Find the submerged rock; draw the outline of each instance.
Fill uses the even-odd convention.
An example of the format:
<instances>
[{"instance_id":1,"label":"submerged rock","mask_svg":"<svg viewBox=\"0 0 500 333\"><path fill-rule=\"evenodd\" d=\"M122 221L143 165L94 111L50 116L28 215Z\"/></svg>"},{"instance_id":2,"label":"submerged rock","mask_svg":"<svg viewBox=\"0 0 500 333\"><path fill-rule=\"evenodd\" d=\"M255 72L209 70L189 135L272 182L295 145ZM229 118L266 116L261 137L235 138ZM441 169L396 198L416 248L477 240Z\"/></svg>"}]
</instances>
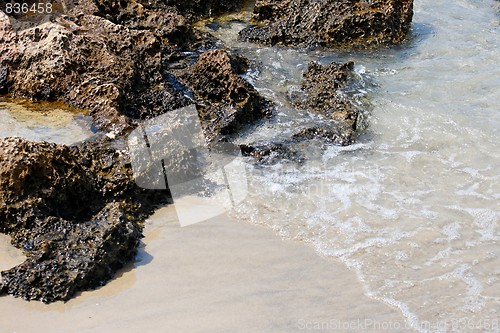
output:
<instances>
[{"instance_id":1,"label":"submerged rock","mask_svg":"<svg viewBox=\"0 0 500 333\"><path fill-rule=\"evenodd\" d=\"M157 205L167 203L169 199L167 191L149 191L138 188L134 182L132 172L126 153L114 150L107 139L92 141L73 147L44 143L34 143L18 138L0 139L0 232L10 235L13 245L24 251L27 261L2 273L0 291L29 300L40 300L46 302L68 299L79 291L95 288L103 284L112 277L116 271L133 258L139 241L142 236L143 221Z\"/></svg>"},{"instance_id":2,"label":"submerged rock","mask_svg":"<svg viewBox=\"0 0 500 333\"><path fill-rule=\"evenodd\" d=\"M325 67L315 62L311 62L307 70L303 75L302 90L304 94L302 98L298 98L294 101L297 106L323 115L328 121L330 126L323 125L318 127L304 130L296 134L296 138L304 138L319 137L324 138L336 144L343 145L347 145L353 143L357 134L358 121L360 114L360 109L342 94L339 93L339 90L347 87L353 79L353 72L354 64L351 62L341 64L333 62Z\"/></svg>"},{"instance_id":3,"label":"submerged rock","mask_svg":"<svg viewBox=\"0 0 500 333\"><path fill-rule=\"evenodd\" d=\"M335 62L325 66L312 61L303 75L301 90L293 93L291 97L292 103L297 107L321 115L322 119L316 125L300 129L290 137L280 142L264 143L254 143L240 146L243 156L252 157L259 163L271 164L284 159L301 163L306 159L299 152L304 150L303 144L310 140L317 140L328 145L332 144L344 146L354 143L358 134L364 128L361 124L366 110L354 104L352 99L341 92L354 85L357 80L353 72L354 64L350 62L341 64Z\"/></svg>"},{"instance_id":4,"label":"submerged rock","mask_svg":"<svg viewBox=\"0 0 500 333\"><path fill-rule=\"evenodd\" d=\"M253 21L255 25L242 31L241 36L244 40L270 45L317 46L359 48L401 43L406 37L410 29L413 15L413 0L382 0L366 1L336 0L315 1L303 0L257 0L254 10Z\"/></svg>"},{"instance_id":5,"label":"submerged rock","mask_svg":"<svg viewBox=\"0 0 500 333\"><path fill-rule=\"evenodd\" d=\"M195 64L179 75L179 80L193 92L204 131L208 141L212 142L224 135L231 134L243 126L254 122L271 114L270 103L258 94L254 87L239 76L246 68L247 62L240 57L230 55L226 50L214 50L203 53Z\"/></svg>"},{"instance_id":6,"label":"submerged rock","mask_svg":"<svg viewBox=\"0 0 500 333\"><path fill-rule=\"evenodd\" d=\"M244 145L240 145L240 149L243 156L248 157L252 157L257 163L262 164L273 164L280 161L284 159L300 163L304 161L304 158L298 149L294 149L294 141L288 141L290 142L268 143L260 144Z\"/></svg>"}]
</instances>

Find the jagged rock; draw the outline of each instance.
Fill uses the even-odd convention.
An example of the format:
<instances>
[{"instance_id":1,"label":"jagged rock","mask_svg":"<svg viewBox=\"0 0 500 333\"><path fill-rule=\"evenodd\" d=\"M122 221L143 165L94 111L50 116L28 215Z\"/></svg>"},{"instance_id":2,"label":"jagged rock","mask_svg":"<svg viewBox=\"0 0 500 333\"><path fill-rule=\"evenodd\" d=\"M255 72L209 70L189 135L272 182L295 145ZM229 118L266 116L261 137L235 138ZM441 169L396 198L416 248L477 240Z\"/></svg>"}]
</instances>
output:
<instances>
[{"instance_id":1,"label":"jagged rock","mask_svg":"<svg viewBox=\"0 0 500 333\"><path fill-rule=\"evenodd\" d=\"M220 14L238 10L243 6L245 0L165 0L164 2L169 5L176 6L180 10L182 14L191 19L220 15Z\"/></svg>"},{"instance_id":2,"label":"jagged rock","mask_svg":"<svg viewBox=\"0 0 500 333\"><path fill-rule=\"evenodd\" d=\"M142 236L143 221L157 205L166 203L169 199L166 191L149 191L138 188L135 184L126 152L115 151L108 139L100 139L72 147L46 143L34 143L18 138L0 139L0 232L11 235L13 245L24 251L28 259L20 265L2 273L0 291L30 300L49 302L68 299L78 291L91 289L101 285L111 278L116 271L133 258L139 241Z\"/></svg>"},{"instance_id":3,"label":"jagged rock","mask_svg":"<svg viewBox=\"0 0 500 333\"><path fill-rule=\"evenodd\" d=\"M219 15L225 13L237 10L242 7L244 0L166 0L160 1L138 0L119 1L105 0L95 0L94 3L99 12L109 15L108 17L114 17L113 21L119 22L130 21L135 21L142 16L142 12L150 10L157 11L170 11L175 8L182 16L186 17L190 22L201 18ZM161 25L156 27L161 29Z\"/></svg>"},{"instance_id":4,"label":"jagged rock","mask_svg":"<svg viewBox=\"0 0 500 333\"><path fill-rule=\"evenodd\" d=\"M322 115L324 119L314 126L304 128L299 130L289 138L282 141L264 144L260 143L254 143L240 146L243 156L252 157L259 163L272 164L284 159L302 163L307 158L297 153L304 149L298 146L310 140L319 140L324 143L346 146L353 143L360 130L359 122L362 117L362 110L340 92L341 90L351 86L356 82L353 72L354 65L351 61L343 64L334 63L324 66L312 61L303 75L301 90L292 94L291 102L300 108Z\"/></svg>"},{"instance_id":5,"label":"jagged rock","mask_svg":"<svg viewBox=\"0 0 500 333\"><path fill-rule=\"evenodd\" d=\"M239 8L241 1L172 2L130 0L126 1L82 0L68 7L63 16L59 11L47 20L32 23L30 18L1 16L0 21L0 42L7 42L1 45L0 68L6 68L8 74L3 86L12 96L37 100L64 100L74 107L89 110L97 128L121 134L127 133L141 120L152 118L191 103L169 69L183 63L194 54L182 50L196 51L197 46L211 46L212 40L194 30L182 14L197 17ZM202 72L203 61L215 63L205 73L218 69L222 73L211 73L211 78L221 81L227 78L234 87L225 87L232 90L226 108L217 102L212 113L224 114L224 118L245 121L252 117L259 101L253 97L257 94L222 63L227 59L210 59L206 56L199 59L202 63L192 68L195 74ZM237 72L244 64L235 58L230 61ZM212 97L201 94L200 99L207 97L209 101L199 100L204 104L212 104Z\"/></svg>"},{"instance_id":6,"label":"jagged rock","mask_svg":"<svg viewBox=\"0 0 500 333\"><path fill-rule=\"evenodd\" d=\"M241 33L241 37L246 40L269 45L318 46L335 47L362 48L390 44L397 44L403 41L409 32L413 15L413 0L382 0L366 1L338 0L311 1L306 0L258 0L255 6L253 18L254 26L244 29Z\"/></svg>"},{"instance_id":7,"label":"jagged rock","mask_svg":"<svg viewBox=\"0 0 500 333\"><path fill-rule=\"evenodd\" d=\"M179 75L179 80L193 91L195 99L199 107L198 111L206 137L210 143L224 135L234 133L236 129L269 115L271 111L270 103L260 96L253 86L238 75L249 65L240 57L233 57L225 50L214 50L203 53L195 64Z\"/></svg>"},{"instance_id":8,"label":"jagged rock","mask_svg":"<svg viewBox=\"0 0 500 333\"><path fill-rule=\"evenodd\" d=\"M2 278L1 287L4 292L29 300L38 300L48 303L60 300L67 300L77 292L97 287L102 285L113 276L116 271L133 259L139 241L142 236L142 226L135 221L129 219L129 209L122 203L109 203L101 212L87 221L78 223L55 217L50 217L36 220L33 227L23 233L23 237L16 235L16 241L22 241L22 244L15 244L24 250L28 257L25 262L7 271L1 272Z\"/></svg>"},{"instance_id":9,"label":"jagged rock","mask_svg":"<svg viewBox=\"0 0 500 333\"><path fill-rule=\"evenodd\" d=\"M343 95L338 93L339 89L345 88L353 79L353 70L354 64L350 62L342 64L332 63L326 66L323 66L315 62L310 62L308 69L303 75L302 90L304 94L303 98L298 98L294 101L297 106L321 114L331 121L331 128L326 128L325 126L308 129L296 134L296 138L303 137L301 138L321 137L340 145L345 145L352 144L357 134L358 119L361 110Z\"/></svg>"},{"instance_id":10,"label":"jagged rock","mask_svg":"<svg viewBox=\"0 0 500 333\"><path fill-rule=\"evenodd\" d=\"M121 133L132 127L133 120L154 116L185 105L187 101L171 85L163 76L162 66L163 48L155 36L147 30L132 30L124 26L115 24L99 16L82 15L70 21L60 18L55 22L48 22L33 28L18 31L14 54L8 63L10 73L7 83L8 90L13 96L39 100L51 100L62 99L76 107L89 110L95 121L97 127ZM9 20L2 20L0 24L4 27L11 25Z\"/></svg>"}]
</instances>

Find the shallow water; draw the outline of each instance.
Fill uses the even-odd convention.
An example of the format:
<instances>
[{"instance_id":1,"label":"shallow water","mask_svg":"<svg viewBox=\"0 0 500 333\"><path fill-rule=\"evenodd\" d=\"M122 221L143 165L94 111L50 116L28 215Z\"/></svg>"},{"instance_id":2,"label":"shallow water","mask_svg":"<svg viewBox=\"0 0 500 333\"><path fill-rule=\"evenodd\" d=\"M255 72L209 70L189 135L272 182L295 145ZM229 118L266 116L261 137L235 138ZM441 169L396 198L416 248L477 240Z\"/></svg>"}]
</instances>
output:
<instances>
[{"instance_id":1,"label":"shallow water","mask_svg":"<svg viewBox=\"0 0 500 333\"><path fill-rule=\"evenodd\" d=\"M93 135L89 118L83 115L60 109L53 109L41 111L35 111L18 104L0 101L0 137L20 136L32 141L45 141L63 144L72 144L81 141Z\"/></svg>"},{"instance_id":2,"label":"shallow water","mask_svg":"<svg viewBox=\"0 0 500 333\"><path fill-rule=\"evenodd\" d=\"M298 239L311 244L322 254L339 258L356 273L368 296L382 301L400 310L414 329L421 332L498 332L500 312L500 236L498 226L500 218L500 153L497 145L500 140L500 69L498 65L500 46L498 16L494 1L439 1L422 0L415 3L414 31L411 41L401 47L373 52L335 54L327 51L304 52L299 50L262 48L236 41L237 32L244 27L244 23L221 23L215 34L254 61L254 70L246 75L262 93L280 101L275 120L261 126L256 133L249 133L238 139L242 142L267 141L289 135L313 116L294 110L287 102L287 95L298 87L301 75L310 60L323 62L354 60L364 86L356 91L360 99L371 97L370 126L354 146L318 149L316 144L304 145L304 153L310 158L302 166L289 161L271 166L249 167L249 194L246 201L231 213L234 217L272 228L286 238Z\"/></svg>"}]
</instances>

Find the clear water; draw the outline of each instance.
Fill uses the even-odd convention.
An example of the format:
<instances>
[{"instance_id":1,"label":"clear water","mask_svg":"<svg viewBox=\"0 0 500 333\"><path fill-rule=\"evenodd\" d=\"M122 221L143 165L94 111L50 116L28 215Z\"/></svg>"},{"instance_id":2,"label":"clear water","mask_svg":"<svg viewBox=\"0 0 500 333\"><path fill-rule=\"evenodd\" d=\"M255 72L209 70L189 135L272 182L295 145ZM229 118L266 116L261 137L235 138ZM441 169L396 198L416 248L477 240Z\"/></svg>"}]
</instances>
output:
<instances>
[{"instance_id":1,"label":"clear water","mask_svg":"<svg viewBox=\"0 0 500 333\"><path fill-rule=\"evenodd\" d=\"M500 302L500 249L499 245L500 195L500 65L499 15L494 0L415 0L414 30L412 40L402 47L387 50L350 54L338 54L326 51L309 52L287 49L264 48L236 41L237 32L246 25L236 22L222 23L215 33L229 46L238 50L254 61L257 69L247 75L263 94L280 101L275 120L262 125L255 133L248 133L239 138L240 142L269 141L287 135L308 123L312 116L293 109L286 98L300 83L301 74L311 60L323 62L353 60L366 86L358 91L360 98L371 97L370 126L354 146L318 149L316 144L304 145L303 150L310 159L302 166L288 161L269 166L249 166L249 197L231 214L237 218L272 228L286 238L296 239L312 244L321 254L338 258L357 273L367 295L399 309L413 329L422 332L499 332Z\"/></svg>"},{"instance_id":2,"label":"clear water","mask_svg":"<svg viewBox=\"0 0 500 333\"><path fill-rule=\"evenodd\" d=\"M93 135L89 118L81 114L77 114L61 109L53 109L45 111L33 111L19 104L4 102L0 102L0 137L6 137L17 136L25 138L32 141L45 141L63 144L72 144L86 139Z\"/></svg>"}]
</instances>

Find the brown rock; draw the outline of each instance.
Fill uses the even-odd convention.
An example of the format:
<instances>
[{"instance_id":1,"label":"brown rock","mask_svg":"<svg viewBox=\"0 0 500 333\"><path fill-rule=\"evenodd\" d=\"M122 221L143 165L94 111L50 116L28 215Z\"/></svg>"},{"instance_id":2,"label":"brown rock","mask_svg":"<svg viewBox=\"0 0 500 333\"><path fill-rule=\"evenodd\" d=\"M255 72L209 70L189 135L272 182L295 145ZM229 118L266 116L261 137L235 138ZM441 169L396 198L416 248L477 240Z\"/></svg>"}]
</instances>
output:
<instances>
[{"instance_id":1,"label":"brown rock","mask_svg":"<svg viewBox=\"0 0 500 333\"><path fill-rule=\"evenodd\" d=\"M105 283L121 267L133 258L140 238L144 220L158 204L165 204L169 199L166 191L147 191L138 188L135 184L126 152L115 151L107 139L100 139L72 147L46 143L34 143L18 138L0 139L0 232L11 235L13 245L24 251L28 259L20 265L2 273L0 291L30 300L49 302L68 299L78 291L92 289Z\"/></svg>"},{"instance_id":2,"label":"brown rock","mask_svg":"<svg viewBox=\"0 0 500 333\"><path fill-rule=\"evenodd\" d=\"M324 115L330 122L330 126L323 125L301 131L295 135L295 138L309 139L315 137L320 137L336 144L345 145L352 144L357 134L358 120L360 110L353 103L337 91L348 86L353 79L352 71L354 64L350 62L342 64L336 63L332 63L326 66L324 66L312 61L303 76L302 89L305 95L295 101L295 104L300 107Z\"/></svg>"},{"instance_id":3,"label":"brown rock","mask_svg":"<svg viewBox=\"0 0 500 333\"><path fill-rule=\"evenodd\" d=\"M258 0L255 6L253 20L256 25L241 31L242 38L251 41L268 45L320 46L333 47L363 48L389 44L397 44L403 41L410 30L413 13L413 0L382 0L366 1L338 0L315 1L303 0Z\"/></svg>"},{"instance_id":4,"label":"brown rock","mask_svg":"<svg viewBox=\"0 0 500 333\"><path fill-rule=\"evenodd\" d=\"M179 75L180 81L193 91L195 99L199 106L198 110L207 139L212 142L221 136L234 133L236 129L254 122L271 114L270 105L251 85L238 75L245 68L246 64L241 58L233 56L223 50L214 50L203 53L194 65L189 68L185 73Z\"/></svg>"},{"instance_id":5,"label":"brown rock","mask_svg":"<svg viewBox=\"0 0 500 333\"><path fill-rule=\"evenodd\" d=\"M188 100L171 85L165 67L165 62L181 48L195 41L193 30L176 8L149 9L134 1L120 2L95 2L83 0L65 16L55 15L43 23L35 25L4 16L0 21L0 42L2 52L0 68L8 68L8 77L3 84L4 88L15 97L37 100L53 100L62 99L76 107L89 110L98 128L123 134L135 125L137 120L153 117L187 104Z\"/></svg>"}]
</instances>

